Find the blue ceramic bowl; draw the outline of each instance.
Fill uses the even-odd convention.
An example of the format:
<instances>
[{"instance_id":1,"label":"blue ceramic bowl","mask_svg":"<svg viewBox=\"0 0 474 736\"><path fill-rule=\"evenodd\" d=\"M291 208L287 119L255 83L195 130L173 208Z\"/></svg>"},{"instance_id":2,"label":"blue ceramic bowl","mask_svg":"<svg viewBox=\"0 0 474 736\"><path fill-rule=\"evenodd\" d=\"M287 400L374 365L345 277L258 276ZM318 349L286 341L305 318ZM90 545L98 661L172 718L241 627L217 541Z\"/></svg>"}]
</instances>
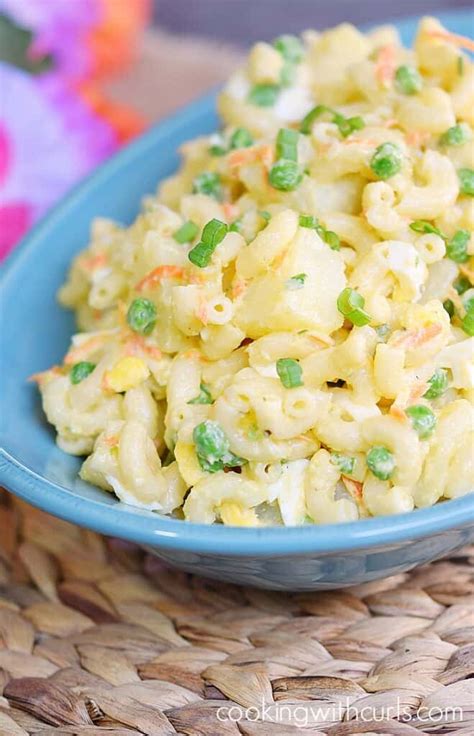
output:
<instances>
[{"instance_id":1,"label":"blue ceramic bowl","mask_svg":"<svg viewBox=\"0 0 474 736\"><path fill-rule=\"evenodd\" d=\"M172 173L178 165L177 147L185 140L213 131L218 123L214 110L214 96L207 96L151 130L96 172L31 233L7 264L3 274L0 307L3 322L0 338L0 361L2 380L0 446L0 482L20 497L54 515L94 530L137 542L165 560L188 571L237 583L284 590L320 589L351 585L397 573L450 553L474 539L474 495L407 514L338 525L253 529L189 524L121 504L111 495L85 483L78 478L79 460L60 451L55 444L53 431L46 423L35 386L27 382L28 376L61 360L74 327L72 316L57 305L55 294L75 253L87 243L90 222L97 214L128 222L135 217L142 195L154 190L158 181ZM465 12L444 16L443 21L455 32L465 32L473 17ZM415 24L413 19L398 24L406 42L410 42Z\"/></svg>"}]
</instances>

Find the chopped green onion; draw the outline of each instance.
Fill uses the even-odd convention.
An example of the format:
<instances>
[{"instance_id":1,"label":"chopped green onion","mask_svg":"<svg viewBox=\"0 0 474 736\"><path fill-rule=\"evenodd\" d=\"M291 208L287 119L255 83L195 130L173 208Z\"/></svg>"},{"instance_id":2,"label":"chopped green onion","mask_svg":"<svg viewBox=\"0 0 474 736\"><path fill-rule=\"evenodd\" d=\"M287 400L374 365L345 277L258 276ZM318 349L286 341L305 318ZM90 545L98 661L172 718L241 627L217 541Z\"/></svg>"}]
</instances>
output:
<instances>
[{"instance_id":1,"label":"chopped green onion","mask_svg":"<svg viewBox=\"0 0 474 736\"><path fill-rule=\"evenodd\" d=\"M446 245L446 256L457 263L464 263L469 259L469 255L467 251L467 247L470 239L470 234L468 230L462 229L456 232L452 238Z\"/></svg>"},{"instance_id":2,"label":"chopped green onion","mask_svg":"<svg viewBox=\"0 0 474 736\"><path fill-rule=\"evenodd\" d=\"M228 231L228 225L215 218L205 225L201 235L201 239L188 254L188 259L196 266L203 268L209 265L212 255L218 245L224 238Z\"/></svg>"},{"instance_id":3,"label":"chopped green onion","mask_svg":"<svg viewBox=\"0 0 474 736\"><path fill-rule=\"evenodd\" d=\"M155 304L147 298L136 298L129 307L126 318L131 329L139 334L148 335L153 331L156 323L157 312Z\"/></svg>"},{"instance_id":4,"label":"chopped green onion","mask_svg":"<svg viewBox=\"0 0 474 736\"><path fill-rule=\"evenodd\" d=\"M435 428L437 420L433 412L429 407L422 405L414 405L407 408L405 413L410 417L413 429L416 431L420 439L426 439L431 435Z\"/></svg>"},{"instance_id":5,"label":"chopped green onion","mask_svg":"<svg viewBox=\"0 0 474 736\"><path fill-rule=\"evenodd\" d=\"M453 301L449 299L448 299L443 302L443 307L450 317L451 318L454 316L455 312L455 307Z\"/></svg>"},{"instance_id":6,"label":"chopped green onion","mask_svg":"<svg viewBox=\"0 0 474 736\"><path fill-rule=\"evenodd\" d=\"M214 401L210 392L207 386L203 382L200 385L200 393L193 399L187 402L190 405L200 405L213 404Z\"/></svg>"},{"instance_id":7,"label":"chopped green onion","mask_svg":"<svg viewBox=\"0 0 474 736\"><path fill-rule=\"evenodd\" d=\"M464 294L471 286L469 279L463 275L461 275L453 282L453 286L457 293L460 295Z\"/></svg>"},{"instance_id":8,"label":"chopped green onion","mask_svg":"<svg viewBox=\"0 0 474 736\"><path fill-rule=\"evenodd\" d=\"M281 382L285 388L291 388L301 386L303 385L302 376L302 369L300 365L296 360L288 358L282 358L277 360L276 365L276 370Z\"/></svg>"},{"instance_id":9,"label":"chopped green onion","mask_svg":"<svg viewBox=\"0 0 474 736\"><path fill-rule=\"evenodd\" d=\"M173 236L176 242L183 244L190 242L195 239L199 231L199 227L195 223L191 221L187 221L175 232Z\"/></svg>"},{"instance_id":10,"label":"chopped green onion","mask_svg":"<svg viewBox=\"0 0 474 736\"><path fill-rule=\"evenodd\" d=\"M86 378L92 373L96 366L94 363L86 361L82 361L73 365L69 374L70 379L71 383L75 385L79 383Z\"/></svg>"},{"instance_id":11,"label":"chopped green onion","mask_svg":"<svg viewBox=\"0 0 474 736\"><path fill-rule=\"evenodd\" d=\"M259 216L267 222L269 222L271 218L271 214L267 211L265 210L261 210L259 211L258 212Z\"/></svg>"},{"instance_id":12,"label":"chopped green onion","mask_svg":"<svg viewBox=\"0 0 474 736\"><path fill-rule=\"evenodd\" d=\"M293 35L283 35L277 38L273 42L273 46L278 50L285 60L294 63L298 63L302 60L304 53L303 45L299 38Z\"/></svg>"},{"instance_id":13,"label":"chopped green onion","mask_svg":"<svg viewBox=\"0 0 474 736\"><path fill-rule=\"evenodd\" d=\"M335 232L328 230L320 224L318 218L310 215L299 215L299 226L315 230L318 234L329 246L332 250L340 250L340 241L339 237Z\"/></svg>"},{"instance_id":14,"label":"chopped green onion","mask_svg":"<svg viewBox=\"0 0 474 736\"><path fill-rule=\"evenodd\" d=\"M287 280L286 285L287 290L297 290L303 288L307 275L306 273L301 273L294 276Z\"/></svg>"},{"instance_id":15,"label":"chopped green onion","mask_svg":"<svg viewBox=\"0 0 474 736\"><path fill-rule=\"evenodd\" d=\"M325 230L323 236L324 241L328 244L331 249L336 250L340 250L340 240L338 235L334 232L329 230Z\"/></svg>"},{"instance_id":16,"label":"chopped green onion","mask_svg":"<svg viewBox=\"0 0 474 736\"><path fill-rule=\"evenodd\" d=\"M458 176L460 184L460 192L467 196L474 197L474 170L470 168L462 168L458 170Z\"/></svg>"},{"instance_id":17,"label":"chopped green onion","mask_svg":"<svg viewBox=\"0 0 474 736\"><path fill-rule=\"evenodd\" d=\"M444 236L439 229L432 225L428 221L424 220L417 220L410 223L410 229L418 233L431 234L435 234L439 236L444 239Z\"/></svg>"},{"instance_id":18,"label":"chopped green onion","mask_svg":"<svg viewBox=\"0 0 474 736\"><path fill-rule=\"evenodd\" d=\"M274 163L269 172L269 181L272 187L281 191L294 191L302 181L303 173L295 160L280 159Z\"/></svg>"},{"instance_id":19,"label":"chopped green onion","mask_svg":"<svg viewBox=\"0 0 474 736\"><path fill-rule=\"evenodd\" d=\"M237 128L233 133L230 138L229 145L230 149L246 148L252 145L254 141L250 133L247 129L243 128Z\"/></svg>"},{"instance_id":20,"label":"chopped green onion","mask_svg":"<svg viewBox=\"0 0 474 736\"><path fill-rule=\"evenodd\" d=\"M337 300L337 305L338 309L343 316L357 326L363 326L369 323L371 318L364 310L365 300L359 293L350 287L346 287L340 294Z\"/></svg>"},{"instance_id":21,"label":"chopped green onion","mask_svg":"<svg viewBox=\"0 0 474 736\"><path fill-rule=\"evenodd\" d=\"M312 126L316 119L322 114L331 110L326 105L316 105L313 109L308 112L301 122L300 127L300 132L306 135L311 133Z\"/></svg>"},{"instance_id":22,"label":"chopped green onion","mask_svg":"<svg viewBox=\"0 0 474 736\"><path fill-rule=\"evenodd\" d=\"M469 136L467 130L465 126L460 124L456 124L445 131L440 138L440 144L447 146L458 146L464 144L468 140Z\"/></svg>"},{"instance_id":23,"label":"chopped green onion","mask_svg":"<svg viewBox=\"0 0 474 736\"><path fill-rule=\"evenodd\" d=\"M379 179L384 180L390 178L396 174L401 170L402 162L402 155L401 151L397 145L389 141L378 146L370 161L370 167Z\"/></svg>"},{"instance_id":24,"label":"chopped green onion","mask_svg":"<svg viewBox=\"0 0 474 736\"><path fill-rule=\"evenodd\" d=\"M448 375L446 370L442 368L438 368L428 381L429 387L423 395L423 398L430 399L436 399L445 392L448 386Z\"/></svg>"},{"instance_id":25,"label":"chopped green onion","mask_svg":"<svg viewBox=\"0 0 474 736\"><path fill-rule=\"evenodd\" d=\"M383 446L374 446L369 451L366 456L367 465L374 476L381 480L387 480L391 477L396 466L395 459L392 453L388 449Z\"/></svg>"},{"instance_id":26,"label":"chopped green onion","mask_svg":"<svg viewBox=\"0 0 474 736\"><path fill-rule=\"evenodd\" d=\"M331 462L338 467L342 474L346 475L350 475L353 473L355 465L355 458L350 456L335 452L331 452Z\"/></svg>"},{"instance_id":27,"label":"chopped green onion","mask_svg":"<svg viewBox=\"0 0 474 736\"><path fill-rule=\"evenodd\" d=\"M332 122L336 124L342 136L347 137L355 131L363 129L365 125L363 118L359 116L355 116L348 118L325 105L317 105L304 117L300 124L300 132L306 135L311 133L312 126L316 119L324 113L328 113L332 115Z\"/></svg>"},{"instance_id":28,"label":"chopped green onion","mask_svg":"<svg viewBox=\"0 0 474 736\"><path fill-rule=\"evenodd\" d=\"M422 87L422 79L418 71L413 66L403 65L398 67L395 73L395 83L398 88L403 94L410 95L418 93Z\"/></svg>"},{"instance_id":29,"label":"chopped green onion","mask_svg":"<svg viewBox=\"0 0 474 736\"><path fill-rule=\"evenodd\" d=\"M230 444L228 439L221 427L217 422L206 420L195 427L193 431L193 438L196 448L196 452L201 468L206 471L212 473L222 470L226 467L237 467L243 465L246 461L233 454L230 450Z\"/></svg>"},{"instance_id":30,"label":"chopped green onion","mask_svg":"<svg viewBox=\"0 0 474 736\"><path fill-rule=\"evenodd\" d=\"M222 145L218 144L214 144L210 146L209 151L210 155L218 157L225 155L227 153L227 149Z\"/></svg>"},{"instance_id":31,"label":"chopped green onion","mask_svg":"<svg viewBox=\"0 0 474 736\"><path fill-rule=\"evenodd\" d=\"M465 316L462 318L461 322L462 328L466 334L470 336L474 336L474 309L466 312Z\"/></svg>"},{"instance_id":32,"label":"chopped green onion","mask_svg":"<svg viewBox=\"0 0 474 736\"><path fill-rule=\"evenodd\" d=\"M262 107L272 107L275 103L280 92L280 86L273 84L255 84L252 88L247 99L253 104Z\"/></svg>"},{"instance_id":33,"label":"chopped green onion","mask_svg":"<svg viewBox=\"0 0 474 736\"><path fill-rule=\"evenodd\" d=\"M238 218L229 225L229 232L236 232L240 233L242 229L242 222L241 218Z\"/></svg>"},{"instance_id":34,"label":"chopped green onion","mask_svg":"<svg viewBox=\"0 0 474 736\"><path fill-rule=\"evenodd\" d=\"M281 87L286 87L291 86L295 79L296 73L296 66L293 62L285 60L280 73L280 79L279 79Z\"/></svg>"},{"instance_id":35,"label":"chopped green onion","mask_svg":"<svg viewBox=\"0 0 474 736\"><path fill-rule=\"evenodd\" d=\"M462 301L463 301L463 305L466 312L473 312L474 310L474 288L470 288L465 295Z\"/></svg>"},{"instance_id":36,"label":"chopped green onion","mask_svg":"<svg viewBox=\"0 0 474 736\"><path fill-rule=\"evenodd\" d=\"M276 155L277 159L285 159L297 162L297 147L299 136L299 132L289 129L283 128L279 130L276 141Z\"/></svg>"},{"instance_id":37,"label":"chopped green onion","mask_svg":"<svg viewBox=\"0 0 474 736\"><path fill-rule=\"evenodd\" d=\"M319 221L316 217L309 215L299 215L299 226L304 227L310 229L316 229L319 225Z\"/></svg>"},{"instance_id":38,"label":"chopped green onion","mask_svg":"<svg viewBox=\"0 0 474 736\"><path fill-rule=\"evenodd\" d=\"M208 172L203 172L196 177L193 182L193 193L201 193L215 198L216 199L220 199L221 195L221 181L218 173Z\"/></svg>"},{"instance_id":39,"label":"chopped green onion","mask_svg":"<svg viewBox=\"0 0 474 736\"><path fill-rule=\"evenodd\" d=\"M363 119L359 116L348 118L338 113L334 113L333 121L337 126L340 132L343 137L347 137L352 134L356 130L360 130L365 127L365 123Z\"/></svg>"}]
</instances>

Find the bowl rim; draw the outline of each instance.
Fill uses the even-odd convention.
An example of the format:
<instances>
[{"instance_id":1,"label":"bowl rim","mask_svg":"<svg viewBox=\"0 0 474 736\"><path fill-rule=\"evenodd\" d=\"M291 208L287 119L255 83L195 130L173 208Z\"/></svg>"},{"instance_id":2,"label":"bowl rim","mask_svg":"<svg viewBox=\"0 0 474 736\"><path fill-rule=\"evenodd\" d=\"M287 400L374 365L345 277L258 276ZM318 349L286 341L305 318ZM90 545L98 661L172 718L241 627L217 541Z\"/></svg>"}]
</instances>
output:
<instances>
[{"instance_id":1,"label":"bowl rim","mask_svg":"<svg viewBox=\"0 0 474 736\"><path fill-rule=\"evenodd\" d=\"M67 521L109 536L114 536L140 544L197 553L237 556L292 556L313 553L329 554L343 551L395 545L447 531L474 525L474 493L429 507L397 515L382 516L337 524L243 528L216 524L210 525L194 523L174 519L118 502L111 505L75 494L71 489L48 480L25 466L0 447L0 481L7 489L30 504Z\"/></svg>"},{"instance_id":2,"label":"bowl rim","mask_svg":"<svg viewBox=\"0 0 474 736\"><path fill-rule=\"evenodd\" d=\"M112 505L93 499L81 497L68 488L44 478L0 447L0 482L13 493L29 503L65 520L110 536L114 536L142 544L190 552L237 556L281 556L314 553L328 554L343 551L400 544L419 538L474 524L474 494L403 514L378 517L336 524L281 527L248 528L190 523L148 512L118 502ZM35 248L36 241L45 237L48 231L88 190L133 160L136 155L156 146L160 138L165 138L185 115L188 120L214 110L215 89L207 94L179 109L113 156L80 183L33 228L2 264L0 282L3 286L29 252ZM450 13L451 17L461 16L467 12L462 8L459 12ZM414 17L397 20L411 21Z\"/></svg>"}]
</instances>

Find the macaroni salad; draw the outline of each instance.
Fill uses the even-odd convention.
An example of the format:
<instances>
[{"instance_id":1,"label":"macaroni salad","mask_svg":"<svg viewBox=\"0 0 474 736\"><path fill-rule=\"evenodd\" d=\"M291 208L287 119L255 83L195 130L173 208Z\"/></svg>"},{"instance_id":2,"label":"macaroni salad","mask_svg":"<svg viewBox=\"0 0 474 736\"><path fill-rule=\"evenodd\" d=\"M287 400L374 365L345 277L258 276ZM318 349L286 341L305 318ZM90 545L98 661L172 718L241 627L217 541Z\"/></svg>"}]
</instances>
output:
<instances>
[{"instance_id":1,"label":"macaroni salad","mask_svg":"<svg viewBox=\"0 0 474 736\"><path fill-rule=\"evenodd\" d=\"M324 33L311 31L257 44L219 96L222 131L184 144L182 169L144 201L142 212L129 228L100 218L93 223L90 246L76 257L58 299L76 312L79 329L62 364L36 376L48 420L56 427L60 449L87 457L79 474L85 480L114 493L123 502L195 522L249 525L328 523L405 512L473 491L474 179L474 66L465 50L473 51L473 41L447 32L433 17L421 20L413 49L403 48L393 27L382 27L366 35L346 23Z\"/></svg>"}]
</instances>

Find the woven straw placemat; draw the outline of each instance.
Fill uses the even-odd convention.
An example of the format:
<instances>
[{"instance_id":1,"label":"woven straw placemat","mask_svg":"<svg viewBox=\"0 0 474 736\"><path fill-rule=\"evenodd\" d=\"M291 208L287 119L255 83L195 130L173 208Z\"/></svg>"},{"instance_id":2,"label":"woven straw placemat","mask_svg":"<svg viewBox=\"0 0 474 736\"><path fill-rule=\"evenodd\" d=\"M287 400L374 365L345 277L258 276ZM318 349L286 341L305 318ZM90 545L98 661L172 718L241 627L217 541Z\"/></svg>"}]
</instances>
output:
<instances>
[{"instance_id":1,"label":"woven straw placemat","mask_svg":"<svg viewBox=\"0 0 474 736\"><path fill-rule=\"evenodd\" d=\"M239 588L202 579L171 569L131 544L103 537L53 518L4 494L0 496L0 734L4 736L51 735L88 736L158 736L177 733L189 736L269 736L369 734L474 733L473 588L474 548L406 574L342 591L291 595Z\"/></svg>"}]
</instances>

